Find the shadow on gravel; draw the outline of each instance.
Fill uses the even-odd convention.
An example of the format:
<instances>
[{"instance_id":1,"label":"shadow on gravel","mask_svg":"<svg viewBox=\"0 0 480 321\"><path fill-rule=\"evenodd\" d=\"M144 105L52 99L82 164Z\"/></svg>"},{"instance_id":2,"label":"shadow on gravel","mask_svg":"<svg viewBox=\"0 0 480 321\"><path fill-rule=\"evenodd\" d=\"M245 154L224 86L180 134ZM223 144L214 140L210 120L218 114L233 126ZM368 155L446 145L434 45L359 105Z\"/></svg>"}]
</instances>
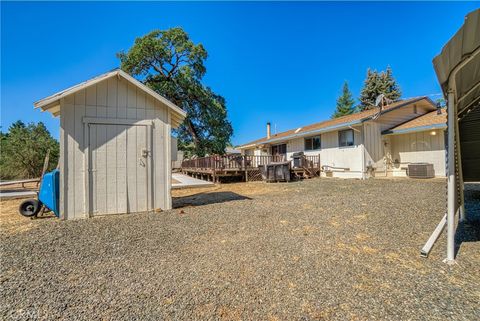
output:
<instances>
[{"instance_id":1,"label":"shadow on gravel","mask_svg":"<svg viewBox=\"0 0 480 321\"><path fill-rule=\"evenodd\" d=\"M172 200L172 204L174 209L190 206L198 206L219 203L223 203L231 201L244 200L250 200L251 198L235 193L234 192L223 192L218 192L200 193L188 196L180 197L174 197Z\"/></svg>"},{"instance_id":2,"label":"shadow on gravel","mask_svg":"<svg viewBox=\"0 0 480 321\"><path fill-rule=\"evenodd\" d=\"M455 251L455 255L457 255L463 242L480 242L480 184L465 184L465 206L466 220L459 223L457 227L455 238L455 242L456 246Z\"/></svg>"}]
</instances>

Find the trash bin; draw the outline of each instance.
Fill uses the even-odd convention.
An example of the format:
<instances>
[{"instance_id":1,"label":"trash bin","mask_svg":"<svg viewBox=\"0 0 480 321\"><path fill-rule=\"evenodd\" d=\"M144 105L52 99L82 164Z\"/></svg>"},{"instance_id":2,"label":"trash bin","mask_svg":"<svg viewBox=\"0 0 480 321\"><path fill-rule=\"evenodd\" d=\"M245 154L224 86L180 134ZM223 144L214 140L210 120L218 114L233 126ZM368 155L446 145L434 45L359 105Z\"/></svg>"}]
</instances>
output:
<instances>
[{"instance_id":1,"label":"trash bin","mask_svg":"<svg viewBox=\"0 0 480 321\"><path fill-rule=\"evenodd\" d=\"M296 152L294 153L293 153L291 157L292 157L293 161L293 167L296 168L300 168L304 167L303 160L304 162L304 153L302 152Z\"/></svg>"},{"instance_id":2,"label":"trash bin","mask_svg":"<svg viewBox=\"0 0 480 321\"><path fill-rule=\"evenodd\" d=\"M268 182L273 182L284 181L289 182L290 180L290 164L292 164L288 161L286 162L273 162L264 166L264 169L262 173L262 177L263 177L263 173L265 173L265 180Z\"/></svg>"}]
</instances>

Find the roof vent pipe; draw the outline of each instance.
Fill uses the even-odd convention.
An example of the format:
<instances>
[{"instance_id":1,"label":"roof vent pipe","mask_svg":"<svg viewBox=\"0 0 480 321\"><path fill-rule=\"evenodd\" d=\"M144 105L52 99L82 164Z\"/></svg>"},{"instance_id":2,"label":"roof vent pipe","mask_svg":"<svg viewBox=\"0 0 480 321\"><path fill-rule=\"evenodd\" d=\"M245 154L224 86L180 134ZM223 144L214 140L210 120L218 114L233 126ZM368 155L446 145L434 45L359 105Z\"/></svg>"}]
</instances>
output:
<instances>
[{"instance_id":1,"label":"roof vent pipe","mask_svg":"<svg viewBox=\"0 0 480 321\"><path fill-rule=\"evenodd\" d=\"M267 139L270 139L271 137L271 126L270 122L267 122Z\"/></svg>"}]
</instances>

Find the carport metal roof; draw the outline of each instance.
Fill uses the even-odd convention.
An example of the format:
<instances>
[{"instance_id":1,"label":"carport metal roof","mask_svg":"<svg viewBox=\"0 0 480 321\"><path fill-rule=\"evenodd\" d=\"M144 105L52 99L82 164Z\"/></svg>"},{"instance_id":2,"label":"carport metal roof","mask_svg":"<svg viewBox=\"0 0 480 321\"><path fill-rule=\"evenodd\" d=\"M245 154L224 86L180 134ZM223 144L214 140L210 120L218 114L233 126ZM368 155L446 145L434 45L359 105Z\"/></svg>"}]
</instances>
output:
<instances>
[{"instance_id":1,"label":"carport metal roof","mask_svg":"<svg viewBox=\"0 0 480 321\"><path fill-rule=\"evenodd\" d=\"M456 102L455 107L459 116L480 102L480 8L466 15L464 24L443 48L440 54L433 59L433 64L440 84L446 97L450 88L455 91L455 98ZM452 86L448 86L450 82Z\"/></svg>"},{"instance_id":2,"label":"carport metal roof","mask_svg":"<svg viewBox=\"0 0 480 321\"><path fill-rule=\"evenodd\" d=\"M466 15L464 24L443 48L440 54L433 59L434 67L444 94L447 99L448 128L447 153L447 171L448 175L447 192L447 212L422 250L422 255L427 255L446 224L447 228L447 257L445 261L449 263L455 262L455 243L456 215L461 220L465 219L463 190L465 181L480 181L480 32L480 8Z\"/></svg>"}]
</instances>

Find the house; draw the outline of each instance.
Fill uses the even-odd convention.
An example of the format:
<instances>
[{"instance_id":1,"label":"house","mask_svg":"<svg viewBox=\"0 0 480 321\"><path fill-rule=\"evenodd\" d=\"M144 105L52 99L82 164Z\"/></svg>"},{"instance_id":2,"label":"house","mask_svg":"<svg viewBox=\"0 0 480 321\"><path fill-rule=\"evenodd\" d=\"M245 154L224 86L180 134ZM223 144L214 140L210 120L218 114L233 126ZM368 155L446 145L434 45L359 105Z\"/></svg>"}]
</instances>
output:
<instances>
[{"instance_id":1,"label":"house","mask_svg":"<svg viewBox=\"0 0 480 321\"><path fill-rule=\"evenodd\" d=\"M48 97L34 103L35 108L50 112L54 117L60 117L60 159L59 163L60 175L60 198L59 205L61 217L65 219L75 219L108 214L143 212L161 209L166 210L171 208L171 129L178 127L186 115L184 111L140 82L121 70L113 70Z\"/></svg>"},{"instance_id":2,"label":"house","mask_svg":"<svg viewBox=\"0 0 480 321\"><path fill-rule=\"evenodd\" d=\"M377 108L281 132L277 134L271 134L271 125L267 123L267 136L237 147L245 155L283 155L285 159L291 160L294 153L301 152L308 156L319 155L320 163L323 170L322 175L347 178L365 178L369 176L406 176L407 164L413 162L425 162L434 164L435 176L445 176L445 150L444 135L446 116L444 110L437 109L436 105L427 97L418 97L395 102L383 107L381 111Z\"/></svg>"}]
</instances>

